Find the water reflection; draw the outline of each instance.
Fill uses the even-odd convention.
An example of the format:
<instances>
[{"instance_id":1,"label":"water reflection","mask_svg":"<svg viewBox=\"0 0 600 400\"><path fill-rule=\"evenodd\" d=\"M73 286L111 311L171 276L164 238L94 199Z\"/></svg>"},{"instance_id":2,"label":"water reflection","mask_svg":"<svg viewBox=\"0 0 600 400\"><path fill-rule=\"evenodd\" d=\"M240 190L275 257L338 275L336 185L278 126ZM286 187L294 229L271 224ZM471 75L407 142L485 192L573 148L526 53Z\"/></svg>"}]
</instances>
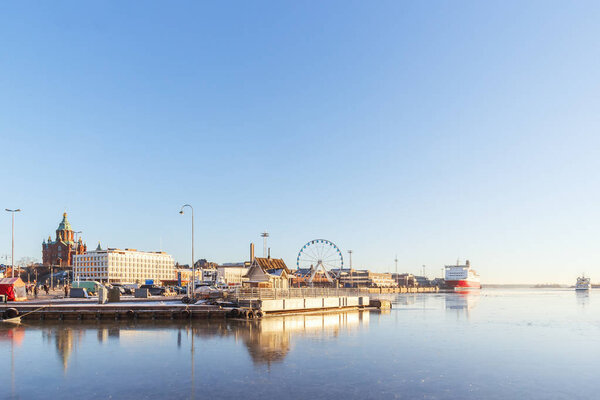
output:
<instances>
[{"instance_id":1,"label":"water reflection","mask_svg":"<svg viewBox=\"0 0 600 400\"><path fill-rule=\"evenodd\" d=\"M462 292L447 293L445 296L445 308L448 312L455 313L457 317L464 315L468 319L470 315L470 311L477 306L480 298L480 291L460 291Z\"/></svg>"},{"instance_id":2,"label":"water reflection","mask_svg":"<svg viewBox=\"0 0 600 400\"><path fill-rule=\"evenodd\" d=\"M0 330L0 342L6 342L10 343L10 358L11 380L11 393L14 398L15 390L15 347L21 347L23 343L25 336L25 329L22 327L12 327L11 325L10 329ZM6 364L6 359L3 359L3 364ZM3 372L1 375L5 375Z\"/></svg>"},{"instance_id":3,"label":"water reflection","mask_svg":"<svg viewBox=\"0 0 600 400\"><path fill-rule=\"evenodd\" d=\"M348 313L339 313L316 315L289 316L283 317L269 318L254 322L249 325L245 321L241 324L247 327L238 331L242 338L254 363L259 364L269 364L282 361L291 349L292 337L297 335L302 336L337 337L341 330L347 330L359 328L363 324L368 324L369 318L369 312L350 312Z\"/></svg>"},{"instance_id":4,"label":"water reflection","mask_svg":"<svg viewBox=\"0 0 600 400\"><path fill-rule=\"evenodd\" d=\"M394 305L390 316L377 312L354 312L268 318L258 321L209 320L199 321L121 321L27 322L21 327L0 326L0 350L4 366L1 383L4 389L2 398L35 399L64 397L153 399L242 398L246 400L273 398L300 399L339 398L349 399L425 398L434 399L595 398L597 361L600 356L599 321L595 290L580 296L569 290L486 290L480 292L397 295L393 297Z\"/></svg>"},{"instance_id":5,"label":"water reflection","mask_svg":"<svg viewBox=\"0 0 600 400\"><path fill-rule=\"evenodd\" d=\"M45 342L54 344L62 368L66 373L71 359L88 334L95 335L99 344L114 340L123 344L153 340L162 335L166 338L176 329L174 344L178 349L182 347L183 338L193 336L200 339L209 339L217 337L233 337L236 341L244 344L254 364L269 364L283 361L290 351L294 336L337 337L341 332L359 328L369 323L369 311L353 311L351 312L308 315L298 315L266 318L259 320L246 321L238 320L207 320L190 322L152 321L88 322L84 321L55 323L29 322L20 327L10 329L0 330L0 340L10 341L13 345L20 346L23 341L26 329L39 329Z\"/></svg>"},{"instance_id":6,"label":"water reflection","mask_svg":"<svg viewBox=\"0 0 600 400\"><path fill-rule=\"evenodd\" d=\"M398 305L407 306L413 305L416 303L417 295L413 294L407 294L405 295L401 295L396 298L394 303Z\"/></svg>"},{"instance_id":7,"label":"water reflection","mask_svg":"<svg viewBox=\"0 0 600 400\"><path fill-rule=\"evenodd\" d=\"M8 342L15 346L20 347L22 344L25 337L25 328L21 326L19 327L12 327L12 326L8 329L4 329L0 330L0 341L4 342Z\"/></svg>"},{"instance_id":8,"label":"water reflection","mask_svg":"<svg viewBox=\"0 0 600 400\"><path fill-rule=\"evenodd\" d=\"M576 291L576 299L577 303L581 308L585 308L589 303L590 295L589 291Z\"/></svg>"},{"instance_id":9,"label":"water reflection","mask_svg":"<svg viewBox=\"0 0 600 400\"><path fill-rule=\"evenodd\" d=\"M198 337L225 336L232 336L244 343L250 356L255 364L270 364L274 362L282 362L291 349L292 339L297 336L337 337L342 330L358 329L361 325L369 323L369 312L357 311L352 312L309 315L297 315L265 318L260 320L246 321L231 320L227 321L203 321L194 323L193 330L194 335Z\"/></svg>"},{"instance_id":10,"label":"water reflection","mask_svg":"<svg viewBox=\"0 0 600 400\"><path fill-rule=\"evenodd\" d=\"M84 332L80 330L75 331L71 329L58 329L54 336L53 334L57 352L61 361L63 367L63 371L67 370L69 360L73 351L75 347L75 343L79 344L84 334Z\"/></svg>"}]
</instances>

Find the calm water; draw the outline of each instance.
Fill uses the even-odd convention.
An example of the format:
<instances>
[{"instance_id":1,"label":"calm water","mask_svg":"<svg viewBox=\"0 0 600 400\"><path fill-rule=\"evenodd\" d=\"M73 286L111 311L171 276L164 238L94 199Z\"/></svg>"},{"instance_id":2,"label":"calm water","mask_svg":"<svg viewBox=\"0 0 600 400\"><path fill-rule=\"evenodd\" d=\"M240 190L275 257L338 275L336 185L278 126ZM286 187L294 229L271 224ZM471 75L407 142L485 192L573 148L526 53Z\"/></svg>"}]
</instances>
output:
<instances>
[{"instance_id":1,"label":"calm water","mask_svg":"<svg viewBox=\"0 0 600 400\"><path fill-rule=\"evenodd\" d=\"M0 399L68 398L103 399L230 398L256 399L274 398L297 399L341 398L350 399L413 398L436 399L503 399L512 398L565 399L597 397L600 350L600 291L582 295L570 290L501 290L487 289L478 294L400 295L394 298L394 309L388 312L352 312L337 314L268 318L261 321L200 321L193 324L163 323L28 323L22 328L0 328Z\"/></svg>"}]
</instances>

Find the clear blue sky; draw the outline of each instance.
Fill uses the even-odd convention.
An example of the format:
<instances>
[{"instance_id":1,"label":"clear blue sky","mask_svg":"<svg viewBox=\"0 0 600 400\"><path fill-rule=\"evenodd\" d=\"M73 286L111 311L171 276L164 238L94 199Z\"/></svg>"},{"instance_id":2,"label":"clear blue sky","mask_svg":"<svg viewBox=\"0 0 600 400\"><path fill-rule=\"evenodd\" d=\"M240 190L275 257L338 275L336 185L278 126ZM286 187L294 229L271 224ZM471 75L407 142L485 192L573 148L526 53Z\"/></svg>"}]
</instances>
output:
<instances>
[{"instance_id":1,"label":"clear blue sky","mask_svg":"<svg viewBox=\"0 0 600 400\"><path fill-rule=\"evenodd\" d=\"M41 257L41 241L55 231L64 210L91 248L98 244L170 252L179 262L189 262L189 217L177 214L181 204L192 203L196 214L196 255L219 263L246 260L250 240L263 250L259 233L266 228L271 234L272 254L294 267L297 251L308 240L321 237L334 241L345 252L352 248L354 265L380 271L391 270L397 253L400 270L416 273L424 263L432 276L445 264L469 258L486 283L541 282L572 283L581 271L600 282L600 192L598 179L600 168L600 3L580 1L415 2L390 1L364 2L59 2L4 2L0 4L0 90L1 208L23 208L17 217L15 257ZM0 234L0 255L10 254L10 215L3 212Z\"/></svg>"}]
</instances>

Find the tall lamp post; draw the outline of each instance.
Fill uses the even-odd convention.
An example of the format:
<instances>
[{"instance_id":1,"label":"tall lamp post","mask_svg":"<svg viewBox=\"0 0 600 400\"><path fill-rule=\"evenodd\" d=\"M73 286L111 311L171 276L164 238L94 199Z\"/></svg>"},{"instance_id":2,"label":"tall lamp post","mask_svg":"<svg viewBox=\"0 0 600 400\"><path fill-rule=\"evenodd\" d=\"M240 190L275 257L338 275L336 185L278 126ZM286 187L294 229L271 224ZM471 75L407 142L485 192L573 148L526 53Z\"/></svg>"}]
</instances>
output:
<instances>
[{"instance_id":1,"label":"tall lamp post","mask_svg":"<svg viewBox=\"0 0 600 400\"><path fill-rule=\"evenodd\" d=\"M398 287L399 285L398 268L398 262L397 255L396 255L394 260L395 264L395 276L396 274L395 280Z\"/></svg>"},{"instance_id":2,"label":"tall lamp post","mask_svg":"<svg viewBox=\"0 0 600 400\"><path fill-rule=\"evenodd\" d=\"M12 243L11 262L11 277L14 277L14 213L22 211L19 209L12 210L10 209L5 209L5 211L13 213L12 214Z\"/></svg>"},{"instance_id":3,"label":"tall lamp post","mask_svg":"<svg viewBox=\"0 0 600 400\"><path fill-rule=\"evenodd\" d=\"M352 265L352 258L353 250L348 250L349 258L350 279L350 281L351 288L354 288L354 283ZM341 276L341 272L340 270L340 274Z\"/></svg>"},{"instance_id":4,"label":"tall lamp post","mask_svg":"<svg viewBox=\"0 0 600 400\"><path fill-rule=\"evenodd\" d=\"M195 270L194 259L195 261L194 254L194 215L193 208L190 204L186 204L181 207L181 209L179 213L183 215L184 213L184 208L188 206L191 210L191 240L192 238L191 247L191 252L192 260L191 264L192 272L192 294L194 298L195 296Z\"/></svg>"}]
</instances>

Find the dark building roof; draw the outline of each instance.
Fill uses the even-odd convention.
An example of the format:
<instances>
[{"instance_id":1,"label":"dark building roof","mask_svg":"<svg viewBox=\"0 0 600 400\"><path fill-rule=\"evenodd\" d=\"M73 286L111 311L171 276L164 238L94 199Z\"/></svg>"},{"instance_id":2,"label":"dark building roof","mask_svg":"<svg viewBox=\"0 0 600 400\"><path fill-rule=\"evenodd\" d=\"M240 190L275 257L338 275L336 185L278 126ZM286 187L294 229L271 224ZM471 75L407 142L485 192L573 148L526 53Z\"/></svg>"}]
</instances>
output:
<instances>
[{"instance_id":1,"label":"dark building roof","mask_svg":"<svg viewBox=\"0 0 600 400\"><path fill-rule=\"evenodd\" d=\"M282 259L267 258L255 257L255 261L265 272L269 272L272 270L284 269L288 275L290 272L285 263Z\"/></svg>"},{"instance_id":2,"label":"dark building roof","mask_svg":"<svg viewBox=\"0 0 600 400\"><path fill-rule=\"evenodd\" d=\"M282 268L280 269L272 269L267 271L268 274L276 276L282 276L284 272L287 273L287 269Z\"/></svg>"}]
</instances>

